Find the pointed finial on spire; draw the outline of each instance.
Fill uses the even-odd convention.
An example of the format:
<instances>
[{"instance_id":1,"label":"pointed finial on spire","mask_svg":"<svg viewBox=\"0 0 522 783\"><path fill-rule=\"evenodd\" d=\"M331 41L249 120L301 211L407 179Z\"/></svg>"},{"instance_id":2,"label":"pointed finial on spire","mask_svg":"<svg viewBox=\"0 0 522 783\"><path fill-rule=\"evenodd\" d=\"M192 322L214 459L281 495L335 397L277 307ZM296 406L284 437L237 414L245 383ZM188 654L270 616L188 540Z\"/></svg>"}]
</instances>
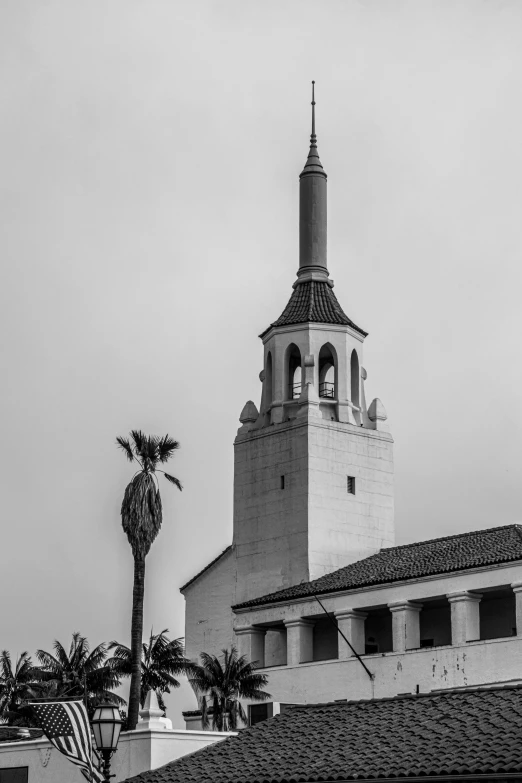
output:
<instances>
[{"instance_id":1,"label":"pointed finial on spire","mask_svg":"<svg viewBox=\"0 0 522 783\"><path fill-rule=\"evenodd\" d=\"M311 104L312 106L312 122L311 141L311 145L316 146L315 118L315 81L312 81L312 100Z\"/></svg>"},{"instance_id":2,"label":"pointed finial on spire","mask_svg":"<svg viewBox=\"0 0 522 783\"><path fill-rule=\"evenodd\" d=\"M305 166L301 173L301 177L305 174L315 174L320 173L322 176L327 177L326 176L319 158L317 147L317 139L315 125L315 81L312 81L312 99L311 103L312 107L312 127L310 139L310 148Z\"/></svg>"}]
</instances>

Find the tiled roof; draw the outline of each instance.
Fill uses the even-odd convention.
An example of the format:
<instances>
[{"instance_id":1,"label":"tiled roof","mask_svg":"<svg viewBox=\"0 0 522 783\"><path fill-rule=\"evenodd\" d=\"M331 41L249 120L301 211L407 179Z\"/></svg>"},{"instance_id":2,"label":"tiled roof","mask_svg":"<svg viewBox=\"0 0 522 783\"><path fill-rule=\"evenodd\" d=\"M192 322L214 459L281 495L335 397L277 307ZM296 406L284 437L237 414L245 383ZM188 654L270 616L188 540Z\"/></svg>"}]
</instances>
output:
<instances>
[{"instance_id":1,"label":"tiled roof","mask_svg":"<svg viewBox=\"0 0 522 783\"><path fill-rule=\"evenodd\" d=\"M180 591L182 591L194 582L204 573L220 560L224 555L232 549L232 545L229 545L215 558L209 563L200 571L186 583L181 587L180 586Z\"/></svg>"},{"instance_id":2,"label":"tiled roof","mask_svg":"<svg viewBox=\"0 0 522 783\"><path fill-rule=\"evenodd\" d=\"M480 566L496 564L522 559L522 525L511 525L466 533L405 545L383 549L376 554L351 564L310 582L304 583L236 605L233 609L289 600L327 593L463 570Z\"/></svg>"},{"instance_id":3,"label":"tiled roof","mask_svg":"<svg viewBox=\"0 0 522 783\"><path fill-rule=\"evenodd\" d=\"M343 781L371 778L375 781L418 776L477 776L481 779L500 773L522 779L522 687L502 688L406 696L377 700L292 707L283 713L240 732L238 736L225 739L155 770L143 773L129 780L142 783L313 783L320 781Z\"/></svg>"},{"instance_id":4,"label":"tiled roof","mask_svg":"<svg viewBox=\"0 0 522 783\"><path fill-rule=\"evenodd\" d=\"M310 322L315 323L326 323L348 325L364 336L368 334L351 321L343 311L331 287L327 281L307 281L296 286L282 314L261 336L267 333L270 328L279 326Z\"/></svg>"}]
</instances>

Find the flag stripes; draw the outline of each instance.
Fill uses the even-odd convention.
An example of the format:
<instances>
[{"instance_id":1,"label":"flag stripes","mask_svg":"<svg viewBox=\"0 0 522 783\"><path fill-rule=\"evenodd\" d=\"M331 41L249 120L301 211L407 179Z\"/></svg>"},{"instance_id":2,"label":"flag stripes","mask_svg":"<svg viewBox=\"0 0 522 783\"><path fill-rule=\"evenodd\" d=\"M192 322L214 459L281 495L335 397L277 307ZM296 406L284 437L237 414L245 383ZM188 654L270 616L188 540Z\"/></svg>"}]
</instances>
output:
<instances>
[{"instance_id":1,"label":"flag stripes","mask_svg":"<svg viewBox=\"0 0 522 783\"><path fill-rule=\"evenodd\" d=\"M90 725L84 704L80 701L33 703L32 706L38 723L51 743L74 764L78 767L86 778L93 783L104 783L104 777L93 763L93 751Z\"/></svg>"}]
</instances>

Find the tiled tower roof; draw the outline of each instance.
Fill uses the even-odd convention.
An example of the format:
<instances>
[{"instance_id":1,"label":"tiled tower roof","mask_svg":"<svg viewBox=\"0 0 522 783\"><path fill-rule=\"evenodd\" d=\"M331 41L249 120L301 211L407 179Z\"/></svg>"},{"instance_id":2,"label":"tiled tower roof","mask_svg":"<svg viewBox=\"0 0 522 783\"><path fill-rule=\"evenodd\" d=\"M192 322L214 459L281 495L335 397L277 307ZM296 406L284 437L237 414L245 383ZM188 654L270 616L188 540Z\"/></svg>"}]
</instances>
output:
<instances>
[{"instance_id":1,"label":"tiled tower roof","mask_svg":"<svg viewBox=\"0 0 522 783\"><path fill-rule=\"evenodd\" d=\"M292 294L282 314L261 336L267 333L271 327L275 327L309 322L318 323L348 325L366 338L367 333L355 324L343 311L328 281L310 280L297 285Z\"/></svg>"}]
</instances>

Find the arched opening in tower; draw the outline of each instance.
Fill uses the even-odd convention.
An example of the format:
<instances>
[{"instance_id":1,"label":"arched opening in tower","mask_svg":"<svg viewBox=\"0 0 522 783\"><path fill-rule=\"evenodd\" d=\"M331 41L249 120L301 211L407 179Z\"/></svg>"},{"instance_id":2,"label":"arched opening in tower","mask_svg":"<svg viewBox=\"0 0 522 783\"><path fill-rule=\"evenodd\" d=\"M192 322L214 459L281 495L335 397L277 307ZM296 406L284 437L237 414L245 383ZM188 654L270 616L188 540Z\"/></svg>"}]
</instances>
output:
<instances>
[{"instance_id":1,"label":"arched opening in tower","mask_svg":"<svg viewBox=\"0 0 522 783\"><path fill-rule=\"evenodd\" d=\"M335 350L328 342L321 349L319 355L319 396L324 398L336 399L336 366L337 366Z\"/></svg>"},{"instance_id":2,"label":"arched opening in tower","mask_svg":"<svg viewBox=\"0 0 522 783\"><path fill-rule=\"evenodd\" d=\"M264 400L263 403L263 412L265 419L265 425L270 424L271 412L270 414L273 397L273 381L272 358L270 350L267 355L265 370L265 375L263 391Z\"/></svg>"},{"instance_id":3,"label":"arched opening in tower","mask_svg":"<svg viewBox=\"0 0 522 783\"><path fill-rule=\"evenodd\" d=\"M298 399L301 393L302 386L301 354L298 347L293 343L287 347L287 359L286 363L287 369L287 377L288 381L287 386L287 400Z\"/></svg>"},{"instance_id":4,"label":"arched opening in tower","mask_svg":"<svg viewBox=\"0 0 522 783\"><path fill-rule=\"evenodd\" d=\"M351 355L350 367L351 383L351 401L357 409L353 411L355 420L357 424L361 424L360 407L360 370L358 356L356 351L354 348Z\"/></svg>"}]
</instances>

